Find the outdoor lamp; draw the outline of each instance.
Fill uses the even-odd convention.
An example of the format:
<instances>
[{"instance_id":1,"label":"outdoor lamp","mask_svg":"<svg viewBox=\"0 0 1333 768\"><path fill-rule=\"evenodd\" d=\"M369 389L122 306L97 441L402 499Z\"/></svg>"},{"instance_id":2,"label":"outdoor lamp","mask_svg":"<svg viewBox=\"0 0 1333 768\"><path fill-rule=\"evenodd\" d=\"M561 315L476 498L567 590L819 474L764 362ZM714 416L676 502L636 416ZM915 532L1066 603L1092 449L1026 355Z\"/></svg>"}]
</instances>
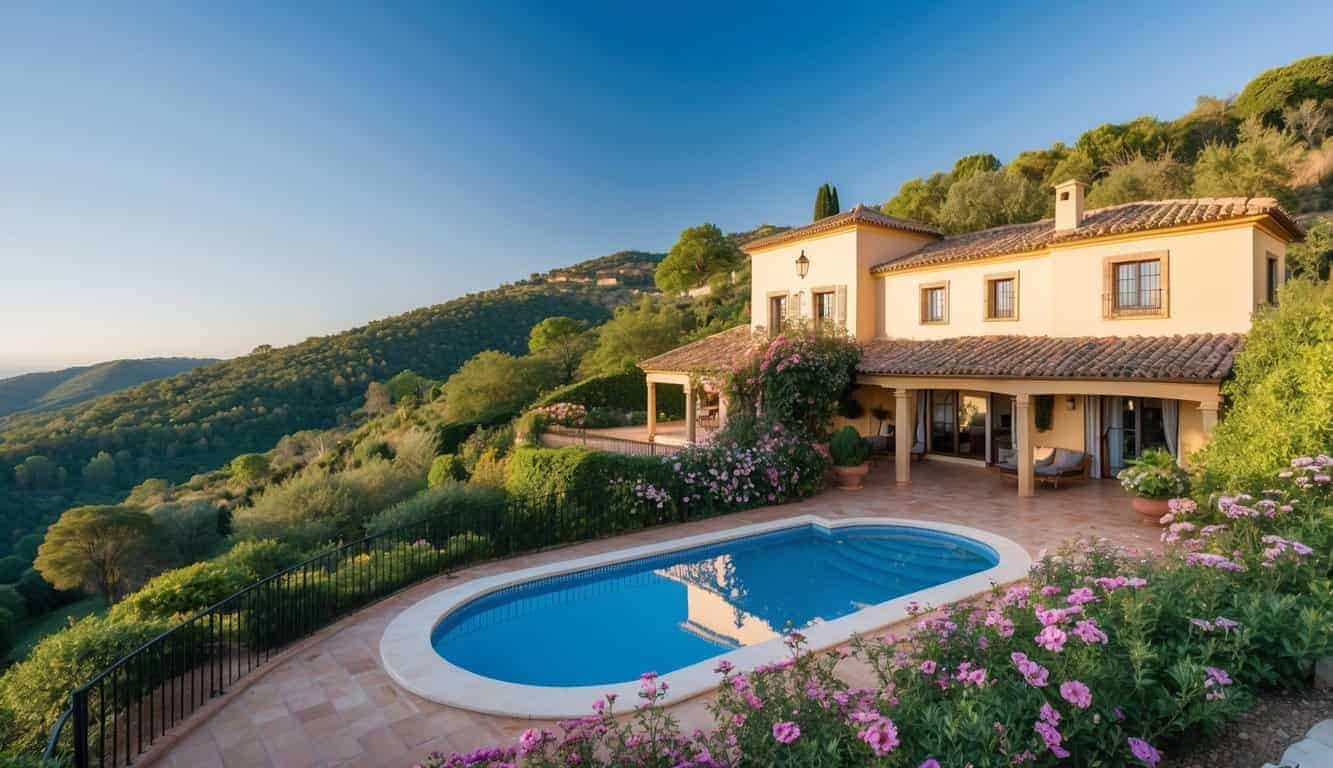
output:
<instances>
[{"instance_id":1,"label":"outdoor lamp","mask_svg":"<svg viewBox=\"0 0 1333 768\"><path fill-rule=\"evenodd\" d=\"M810 262L803 249L795 262L799 277L803 279L807 275L809 268Z\"/></svg>"}]
</instances>

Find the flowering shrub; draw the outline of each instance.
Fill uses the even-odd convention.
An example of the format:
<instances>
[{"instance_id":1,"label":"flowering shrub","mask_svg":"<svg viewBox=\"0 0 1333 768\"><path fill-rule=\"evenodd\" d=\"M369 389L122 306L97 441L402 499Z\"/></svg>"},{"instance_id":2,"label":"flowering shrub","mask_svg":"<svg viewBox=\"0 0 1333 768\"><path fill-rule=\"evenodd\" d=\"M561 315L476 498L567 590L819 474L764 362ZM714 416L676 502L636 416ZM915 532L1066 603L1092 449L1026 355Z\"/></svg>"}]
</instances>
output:
<instances>
[{"instance_id":1,"label":"flowering shrub","mask_svg":"<svg viewBox=\"0 0 1333 768\"><path fill-rule=\"evenodd\" d=\"M1187 474L1177 465L1175 457L1168 451L1159 449L1148 449L1138 458L1130 461L1128 466L1117 475L1123 488L1134 495L1151 499L1164 499L1183 495L1187 490Z\"/></svg>"},{"instance_id":2,"label":"flowering shrub","mask_svg":"<svg viewBox=\"0 0 1333 768\"><path fill-rule=\"evenodd\" d=\"M613 697L597 701L590 716L557 724L559 732L531 729L515 744L462 755L431 755L426 766L645 766L651 768L769 766L898 766L909 768L1093 765L1158 766L1167 750L1211 735L1249 704L1254 686L1302 684L1313 660L1333 651L1333 597L1328 588L1330 557L1329 481L1316 479L1328 465L1326 457L1298 460L1276 488L1253 498L1239 494L1198 502L1178 498L1172 506L1165 555L1153 558L1099 541L1076 542L1040 559L1027 583L997 587L978 599L933 610L913 606L914 624L901 636L861 637L834 651L809 652L799 632L788 632L789 658L746 672L722 660L712 730L684 733L667 712L656 708L667 687L654 673L643 675L638 701L627 719L615 718ZM847 663L869 671L872 684L854 687L839 670Z\"/></svg>"},{"instance_id":3,"label":"flowering shrub","mask_svg":"<svg viewBox=\"0 0 1333 768\"><path fill-rule=\"evenodd\" d=\"M860 350L846 334L824 329L817 333L809 329L793 327L765 344L756 346L736 364L724 386L732 414L748 414L766 423L776 424L814 440L821 440L827 436L829 426L840 401L853 382L855 366L860 356Z\"/></svg>"},{"instance_id":4,"label":"flowering shrub","mask_svg":"<svg viewBox=\"0 0 1333 768\"><path fill-rule=\"evenodd\" d=\"M531 409L531 413L539 415L548 424L576 428L583 427L588 412L584 405L561 402Z\"/></svg>"}]
</instances>

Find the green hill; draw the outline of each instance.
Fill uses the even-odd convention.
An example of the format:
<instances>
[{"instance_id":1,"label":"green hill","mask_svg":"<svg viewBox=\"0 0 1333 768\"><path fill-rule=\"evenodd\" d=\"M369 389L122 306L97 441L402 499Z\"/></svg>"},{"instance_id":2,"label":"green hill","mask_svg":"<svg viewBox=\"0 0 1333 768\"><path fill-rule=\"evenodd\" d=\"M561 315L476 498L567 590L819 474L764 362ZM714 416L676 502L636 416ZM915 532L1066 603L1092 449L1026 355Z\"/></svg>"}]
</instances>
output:
<instances>
[{"instance_id":1,"label":"green hill","mask_svg":"<svg viewBox=\"0 0 1333 768\"><path fill-rule=\"evenodd\" d=\"M200 367L62 408L9 415L0 430L0 557L26 533L45 524L71 504L118 501L130 487L150 476L178 481L219 466L241 452L269 450L284 435L306 429L331 427L344 422L362 404L367 384L409 368L429 378L444 379L464 361L483 349L524 352L530 327L548 315L565 315L596 323L608 318L611 308L631 299L634 291L625 287L524 281L374 322L348 331L280 348L261 347L250 355ZM115 480L94 484L81 477L84 466L102 451L114 457Z\"/></svg>"},{"instance_id":2,"label":"green hill","mask_svg":"<svg viewBox=\"0 0 1333 768\"><path fill-rule=\"evenodd\" d=\"M56 371L33 373L0 380L0 417L23 411L47 410L70 405L146 382L178 374L206 364L218 362L214 359L174 357L168 358L126 359L68 368Z\"/></svg>"}]
</instances>

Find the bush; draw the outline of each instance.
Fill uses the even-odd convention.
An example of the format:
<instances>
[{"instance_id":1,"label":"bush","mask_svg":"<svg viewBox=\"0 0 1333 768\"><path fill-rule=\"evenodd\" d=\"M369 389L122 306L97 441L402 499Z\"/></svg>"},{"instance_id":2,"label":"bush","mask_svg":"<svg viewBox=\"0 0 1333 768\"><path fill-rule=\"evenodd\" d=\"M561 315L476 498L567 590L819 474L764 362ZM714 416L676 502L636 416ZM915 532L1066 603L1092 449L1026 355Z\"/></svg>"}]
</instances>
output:
<instances>
[{"instance_id":1,"label":"bush","mask_svg":"<svg viewBox=\"0 0 1333 768\"><path fill-rule=\"evenodd\" d=\"M428 475L428 488L434 488L449 482L462 482L467 480L467 471L460 459L453 453L435 457L432 463Z\"/></svg>"},{"instance_id":2,"label":"bush","mask_svg":"<svg viewBox=\"0 0 1333 768\"><path fill-rule=\"evenodd\" d=\"M1282 457L1327 453L1333 442L1333 285L1290 279L1282 289L1277 308L1259 312L1235 363L1234 377L1222 387L1228 408L1209 443L1191 459L1201 471L1201 487L1208 491L1231 487L1253 487L1282 468Z\"/></svg>"},{"instance_id":3,"label":"bush","mask_svg":"<svg viewBox=\"0 0 1333 768\"><path fill-rule=\"evenodd\" d=\"M441 531L448 530L452 521L475 519L467 516L489 512L494 513L504 507L505 494L502 490L453 482L449 482L428 489L371 517L365 525L366 533L371 535L411 526L423 526L428 523L439 523Z\"/></svg>"},{"instance_id":4,"label":"bush","mask_svg":"<svg viewBox=\"0 0 1333 768\"><path fill-rule=\"evenodd\" d=\"M859 347L845 332L831 333L826 330L816 333L810 329L793 325L766 345L756 346L737 366L727 380L725 388L730 407L729 415L748 414L814 440L825 438L838 405L854 382L854 369L860 354Z\"/></svg>"},{"instance_id":5,"label":"bush","mask_svg":"<svg viewBox=\"0 0 1333 768\"><path fill-rule=\"evenodd\" d=\"M16 622L26 617L27 611L25 601L14 586L5 585L0 587L0 609L7 610Z\"/></svg>"},{"instance_id":6,"label":"bush","mask_svg":"<svg viewBox=\"0 0 1333 768\"><path fill-rule=\"evenodd\" d=\"M563 493L594 494L608 487L613 481L627 479L643 479L661 485L669 483L671 472L662 460L648 457L626 456L593 450L580 446L570 446L554 449L524 447L514 452L510 459L506 488L513 495L529 499L543 498Z\"/></svg>"},{"instance_id":7,"label":"bush","mask_svg":"<svg viewBox=\"0 0 1333 768\"><path fill-rule=\"evenodd\" d=\"M560 403L569 403L581 405L588 409L603 408L613 411L644 411L647 407L647 392L646 375L642 370L635 368L624 372L595 375L551 391L538 400L535 405L544 406ZM684 388L672 387L658 387L656 408L670 419L678 419L684 416Z\"/></svg>"},{"instance_id":8,"label":"bush","mask_svg":"<svg viewBox=\"0 0 1333 768\"><path fill-rule=\"evenodd\" d=\"M162 503L148 511L156 527L162 544L159 554L164 555L169 564L175 565L192 563L207 557L217 549L223 539L220 530L219 510L212 502L203 500Z\"/></svg>"},{"instance_id":9,"label":"bush","mask_svg":"<svg viewBox=\"0 0 1333 768\"><path fill-rule=\"evenodd\" d=\"M385 460L392 460L394 456L393 448L386 441L376 438L368 438L356 444L353 450L353 456L358 464L365 464L378 459Z\"/></svg>"},{"instance_id":10,"label":"bush","mask_svg":"<svg viewBox=\"0 0 1333 768\"><path fill-rule=\"evenodd\" d=\"M52 611L76 601L84 596L81 590L58 590L34 569L31 568L24 572L14 587L24 600L27 613L34 616Z\"/></svg>"},{"instance_id":11,"label":"bush","mask_svg":"<svg viewBox=\"0 0 1333 768\"><path fill-rule=\"evenodd\" d=\"M0 740L11 752L37 754L42 752L51 727L68 704L69 691L83 684L118 659L169 628L168 622L116 622L103 617L89 616L40 641L25 660L8 669L0 680L0 726L9 727L9 732L0 734Z\"/></svg>"},{"instance_id":12,"label":"bush","mask_svg":"<svg viewBox=\"0 0 1333 768\"><path fill-rule=\"evenodd\" d=\"M151 579L138 590L125 598L109 612L110 620L138 622L153 620L178 621L206 608L244 588L256 579L255 574L233 562L221 561L206 561L167 571Z\"/></svg>"},{"instance_id":13,"label":"bush","mask_svg":"<svg viewBox=\"0 0 1333 768\"><path fill-rule=\"evenodd\" d=\"M1117 477L1121 482L1123 488L1132 494L1147 499L1164 499L1184 495L1188 489L1187 475L1177 464L1176 459L1169 451L1162 449L1147 449L1137 458L1130 460L1127 467L1120 471Z\"/></svg>"},{"instance_id":14,"label":"bush","mask_svg":"<svg viewBox=\"0 0 1333 768\"><path fill-rule=\"evenodd\" d=\"M24 571L31 567L31 562L15 555L10 555L0 559L0 584L11 584L17 582L22 575Z\"/></svg>"},{"instance_id":15,"label":"bush","mask_svg":"<svg viewBox=\"0 0 1333 768\"><path fill-rule=\"evenodd\" d=\"M869 443L850 425L843 427L833 435L829 447L833 463L838 466L846 467L859 466L867 461L870 453Z\"/></svg>"},{"instance_id":16,"label":"bush","mask_svg":"<svg viewBox=\"0 0 1333 768\"><path fill-rule=\"evenodd\" d=\"M439 428L437 449L442 453L456 453L465 440L480 428L507 424L519 415L517 409L504 408L491 411L473 419L447 422Z\"/></svg>"},{"instance_id":17,"label":"bush","mask_svg":"<svg viewBox=\"0 0 1333 768\"><path fill-rule=\"evenodd\" d=\"M259 580L295 564L303 559L303 553L295 546L286 542L270 539L237 542L227 553L216 558L217 562L229 568L244 569L250 576L251 580Z\"/></svg>"}]
</instances>

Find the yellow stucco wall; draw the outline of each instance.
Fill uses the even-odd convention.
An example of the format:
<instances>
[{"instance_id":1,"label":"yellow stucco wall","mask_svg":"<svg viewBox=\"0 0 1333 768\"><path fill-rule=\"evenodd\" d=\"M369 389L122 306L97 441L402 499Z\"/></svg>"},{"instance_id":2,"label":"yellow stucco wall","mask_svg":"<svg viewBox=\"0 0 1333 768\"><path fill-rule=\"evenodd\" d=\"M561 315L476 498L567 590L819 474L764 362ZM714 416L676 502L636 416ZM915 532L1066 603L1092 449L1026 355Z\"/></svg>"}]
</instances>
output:
<instances>
[{"instance_id":1,"label":"yellow stucco wall","mask_svg":"<svg viewBox=\"0 0 1333 768\"><path fill-rule=\"evenodd\" d=\"M1057 447L1080 451L1085 449L1084 435L1085 429L1084 411L1085 398L1081 396L1073 396L1074 410L1068 410L1067 396L1054 396L1054 404L1051 429L1043 432L1036 431L1036 407L1029 408L1033 445L1040 447Z\"/></svg>"},{"instance_id":2,"label":"yellow stucco wall","mask_svg":"<svg viewBox=\"0 0 1333 768\"><path fill-rule=\"evenodd\" d=\"M879 279L877 304L884 316L875 329L878 337L928 339L975 335L1123 336L1248 331L1255 302L1262 301L1265 289L1264 262L1269 251L1276 254L1283 268L1285 251L1283 242L1251 224L1229 228L1145 237L1121 241L1070 245L1042 252L889 274ZM1162 317L1108 318L1104 316L1105 260L1137 254L1163 253L1167 255L1167 315ZM985 277L1015 271L1018 277L1018 317L1015 321L985 319ZM920 293L923 286L944 281L948 283L948 321L937 325L920 322Z\"/></svg>"}]
</instances>

